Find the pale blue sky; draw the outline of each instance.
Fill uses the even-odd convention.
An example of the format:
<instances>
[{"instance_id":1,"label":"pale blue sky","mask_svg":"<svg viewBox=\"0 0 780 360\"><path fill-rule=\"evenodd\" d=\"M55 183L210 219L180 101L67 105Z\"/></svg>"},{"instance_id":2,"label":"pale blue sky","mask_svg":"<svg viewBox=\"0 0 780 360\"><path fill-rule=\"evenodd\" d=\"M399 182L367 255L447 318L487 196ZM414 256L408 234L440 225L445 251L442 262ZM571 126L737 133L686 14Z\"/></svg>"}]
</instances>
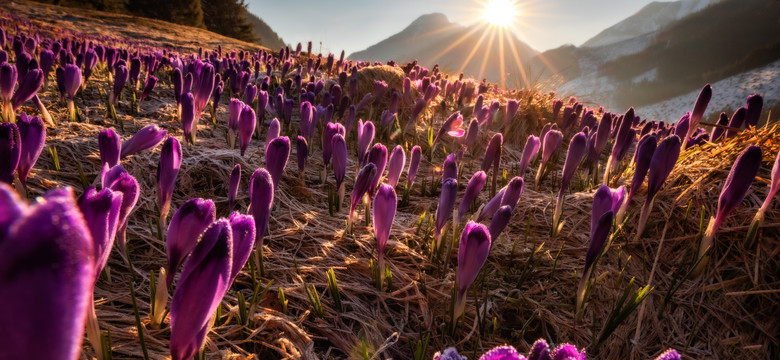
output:
<instances>
[{"instance_id":1,"label":"pale blue sky","mask_svg":"<svg viewBox=\"0 0 780 360\"><path fill-rule=\"evenodd\" d=\"M482 5L474 0L277 0L246 0L249 10L264 20L288 43L295 44L311 40L316 51L322 41L322 51L337 53L343 49L349 54L366 48L400 31L421 15L433 12L443 12L451 21L466 25L482 21ZM652 0L516 0L521 10L518 16L517 36L537 50L542 51L566 44L579 45L602 30L636 12Z\"/></svg>"}]
</instances>

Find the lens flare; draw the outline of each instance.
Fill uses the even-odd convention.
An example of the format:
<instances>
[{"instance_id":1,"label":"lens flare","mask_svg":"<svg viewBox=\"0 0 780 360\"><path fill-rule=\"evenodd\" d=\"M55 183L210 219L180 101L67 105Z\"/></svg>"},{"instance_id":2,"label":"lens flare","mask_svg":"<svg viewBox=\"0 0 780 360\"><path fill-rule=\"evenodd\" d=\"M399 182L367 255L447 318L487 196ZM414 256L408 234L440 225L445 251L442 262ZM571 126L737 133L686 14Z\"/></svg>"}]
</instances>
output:
<instances>
[{"instance_id":1,"label":"lens flare","mask_svg":"<svg viewBox=\"0 0 780 360\"><path fill-rule=\"evenodd\" d=\"M511 25L517 13L515 4L509 0L491 0L485 4L484 15L484 20L492 25L501 26L501 27Z\"/></svg>"}]
</instances>

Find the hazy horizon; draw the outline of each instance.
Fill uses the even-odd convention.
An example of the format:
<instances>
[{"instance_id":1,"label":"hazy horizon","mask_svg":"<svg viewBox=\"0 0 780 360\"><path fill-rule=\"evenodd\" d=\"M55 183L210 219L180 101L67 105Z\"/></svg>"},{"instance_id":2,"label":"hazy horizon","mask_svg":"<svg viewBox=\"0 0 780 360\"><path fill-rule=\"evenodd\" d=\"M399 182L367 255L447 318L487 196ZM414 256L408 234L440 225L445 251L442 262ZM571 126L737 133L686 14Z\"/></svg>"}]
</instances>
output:
<instances>
[{"instance_id":1,"label":"hazy horizon","mask_svg":"<svg viewBox=\"0 0 780 360\"><path fill-rule=\"evenodd\" d=\"M417 3L412 0L399 0L397 6L390 7L381 2L368 2L356 0L340 0L329 2L309 0L298 0L291 9L289 3L247 0L248 10L261 18L287 43L294 45L299 42L312 41L317 52L322 41L322 52L339 53L343 48L347 55L362 50L400 31L420 16L436 12L443 13L450 21L466 26L482 21L483 6L475 0L433 0ZM525 0L516 2L519 9L514 34L539 52L570 44L579 45L608 27L637 12L653 0L586 0L573 2L562 0ZM291 11L297 13L299 21L289 22ZM364 14L378 14L382 16L369 17Z\"/></svg>"}]
</instances>

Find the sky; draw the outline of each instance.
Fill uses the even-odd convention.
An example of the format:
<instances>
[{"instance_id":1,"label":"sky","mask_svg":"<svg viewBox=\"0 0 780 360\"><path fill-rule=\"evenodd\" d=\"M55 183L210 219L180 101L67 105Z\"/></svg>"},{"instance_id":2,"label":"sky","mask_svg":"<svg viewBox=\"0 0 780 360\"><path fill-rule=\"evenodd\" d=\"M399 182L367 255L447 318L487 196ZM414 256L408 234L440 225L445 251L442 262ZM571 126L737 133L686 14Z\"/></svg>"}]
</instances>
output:
<instances>
[{"instance_id":1,"label":"sky","mask_svg":"<svg viewBox=\"0 0 780 360\"><path fill-rule=\"evenodd\" d=\"M286 42L293 45L312 40L315 52L320 52L319 42L322 42L321 53L331 52L336 54L343 49L348 54L362 50L400 31L421 15L436 12L444 13L451 22L470 25L483 20L484 0L413 0L246 0L249 10L261 18ZM516 0L518 7L514 29L517 36L535 49L541 51L556 48L565 44L579 45L608 27L635 13L653 0Z\"/></svg>"}]
</instances>

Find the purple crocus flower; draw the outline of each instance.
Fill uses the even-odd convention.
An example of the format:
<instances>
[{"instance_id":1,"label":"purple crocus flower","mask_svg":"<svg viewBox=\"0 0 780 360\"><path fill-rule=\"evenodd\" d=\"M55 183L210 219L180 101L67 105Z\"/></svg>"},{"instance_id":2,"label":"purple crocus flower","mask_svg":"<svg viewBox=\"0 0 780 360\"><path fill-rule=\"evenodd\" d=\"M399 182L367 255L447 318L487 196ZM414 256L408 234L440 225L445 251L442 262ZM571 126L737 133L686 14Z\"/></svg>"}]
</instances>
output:
<instances>
[{"instance_id":1,"label":"purple crocus flower","mask_svg":"<svg viewBox=\"0 0 780 360\"><path fill-rule=\"evenodd\" d=\"M664 139L658 144L650 162L650 166L648 171L647 190L647 196L641 212L640 218L637 229L637 237L641 236L652 208L655 195L660 189L673 169L679 157L681 141L675 134Z\"/></svg>"},{"instance_id":2,"label":"purple crocus flower","mask_svg":"<svg viewBox=\"0 0 780 360\"><path fill-rule=\"evenodd\" d=\"M94 245L88 228L75 202L72 189L67 188L51 191L44 196L47 201L38 202L29 207L21 201L10 187L0 183L0 218L5 218L0 229L0 288L3 294L0 301L0 331L4 344L0 352L0 357L10 359L76 359L80 355L86 316L89 309L95 275Z\"/></svg>"},{"instance_id":3,"label":"purple crocus flower","mask_svg":"<svg viewBox=\"0 0 780 360\"><path fill-rule=\"evenodd\" d=\"M344 127L340 124L336 123L328 122L325 126L323 130L323 137L322 142L323 146L322 151L323 158L323 162L326 167L329 165L331 159L332 151L332 138L337 134L345 135L345 131Z\"/></svg>"},{"instance_id":4,"label":"purple crocus flower","mask_svg":"<svg viewBox=\"0 0 780 360\"><path fill-rule=\"evenodd\" d=\"M351 224L353 223L355 210L356 210L358 205L369 190L371 184L377 172L377 168L375 164L369 162L359 171L356 177L351 196L351 201L350 212L349 212L347 228L350 228Z\"/></svg>"},{"instance_id":5,"label":"purple crocus flower","mask_svg":"<svg viewBox=\"0 0 780 360\"><path fill-rule=\"evenodd\" d=\"M458 190L458 184L456 179L448 178L443 181L435 218L435 232L434 236L435 240L435 249L439 249L441 244L441 240L443 233L443 229L451 217L456 199Z\"/></svg>"},{"instance_id":6,"label":"purple crocus flower","mask_svg":"<svg viewBox=\"0 0 780 360\"><path fill-rule=\"evenodd\" d=\"M376 143L371 149L367 157L367 161L376 165L377 171L370 185L368 194L371 198L376 191L385 169L387 162L388 156L387 149L382 143Z\"/></svg>"},{"instance_id":7,"label":"purple crocus flower","mask_svg":"<svg viewBox=\"0 0 780 360\"><path fill-rule=\"evenodd\" d=\"M244 156L245 152L249 145L252 135L255 131L256 121L255 113L251 106L247 105L244 105L239 116L238 123L238 129L239 147L241 156Z\"/></svg>"},{"instance_id":8,"label":"purple crocus flower","mask_svg":"<svg viewBox=\"0 0 780 360\"><path fill-rule=\"evenodd\" d=\"M15 172L19 164L22 150L22 144L19 130L16 124L8 122L4 123L0 123L0 160L0 182L4 182L10 185L13 181Z\"/></svg>"},{"instance_id":9,"label":"purple crocus flower","mask_svg":"<svg viewBox=\"0 0 780 360\"><path fill-rule=\"evenodd\" d=\"M507 101L505 108L504 119L504 132L508 132L510 128L512 120L517 113L518 112L520 103L517 100L511 99Z\"/></svg>"},{"instance_id":10,"label":"purple crocus flower","mask_svg":"<svg viewBox=\"0 0 780 360\"><path fill-rule=\"evenodd\" d=\"M420 146L416 145L411 149L409 167L407 171L407 187L410 191L414 183L421 159L421 150Z\"/></svg>"},{"instance_id":11,"label":"purple crocus flower","mask_svg":"<svg viewBox=\"0 0 780 360\"><path fill-rule=\"evenodd\" d=\"M241 164L236 164L232 170L229 177L228 199L229 205L229 211L233 211L240 183L241 173Z\"/></svg>"},{"instance_id":12,"label":"purple crocus flower","mask_svg":"<svg viewBox=\"0 0 780 360\"><path fill-rule=\"evenodd\" d=\"M155 87L158 81L157 77L150 75L149 74L146 78L145 82L139 101L140 102L144 101L151 93ZM219 100L215 101L215 107L218 102L217 101Z\"/></svg>"},{"instance_id":13,"label":"purple crocus flower","mask_svg":"<svg viewBox=\"0 0 780 360\"><path fill-rule=\"evenodd\" d=\"M233 253L231 273L228 283L228 287L232 284L248 260L252 252L256 237L256 232L254 218L250 215L244 215L234 211L229 217L230 224L233 242Z\"/></svg>"},{"instance_id":14,"label":"purple crocus flower","mask_svg":"<svg viewBox=\"0 0 780 360\"><path fill-rule=\"evenodd\" d=\"M405 166L406 159L406 155L404 150L402 146L398 145L394 147L389 157L388 164L388 173L386 183L392 187L395 188L400 178L400 176Z\"/></svg>"},{"instance_id":15,"label":"purple crocus flower","mask_svg":"<svg viewBox=\"0 0 780 360\"><path fill-rule=\"evenodd\" d=\"M493 170L492 179L493 189L495 189L497 179L500 166L502 152L503 136L501 133L496 133L488 143L482 163L481 170L487 173L490 169L492 163Z\"/></svg>"},{"instance_id":16,"label":"purple crocus flower","mask_svg":"<svg viewBox=\"0 0 780 360\"><path fill-rule=\"evenodd\" d=\"M458 110L457 112L454 113L444 122L434 138L433 143L434 151L436 145L438 141L445 133L451 136L456 137L462 137L465 132L461 127L463 122L463 117Z\"/></svg>"},{"instance_id":17,"label":"purple crocus flower","mask_svg":"<svg viewBox=\"0 0 780 360\"><path fill-rule=\"evenodd\" d=\"M593 237L599 220L606 212L611 211L614 213L619 209L624 200L626 195L626 191L624 186L613 189L606 185L601 185L595 193L593 198L591 222L590 232L590 236Z\"/></svg>"},{"instance_id":18,"label":"purple crocus flower","mask_svg":"<svg viewBox=\"0 0 780 360\"><path fill-rule=\"evenodd\" d=\"M717 142L722 138L724 133L724 129L720 127L714 127L711 132L709 140L711 142ZM717 125L724 126L728 126L729 120L728 116L725 112L721 112L721 113L717 122Z\"/></svg>"},{"instance_id":19,"label":"purple crocus flower","mask_svg":"<svg viewBox=\"0 0 780 360\"><path fill-rule=\"evenodd\" d=\"M585 295L586 286L598 257L601 253L611 232L614 214L612 210L610 210L598 218L595 229L591 230L592 235L586 251L585 266L583 270L581 279L578 286L576 301L576 311L580 317Z\"/></svg>"},{"instance_id":20,"label":"purple crocus flower","mask_svg":"<svg viewBox=\"0 0 780 360\"><path fill-rule=\"evenodd\" d=\"M631 181L630 190L616 216L616 223L621 224L625 217L628 205L638 189L643 183L649 169L651 160L657 146L657 139L655 135L651 134L641 139L637 146L635 157L635 161L634 174Z\"/></svg>"},{"instance_id":21,"label":"purple crocus flower","mask_svg":"<svg viewBox=\"0 0 780 360\"><path fill-rule=\"evenodd\" d=\"M310 141L315 128L314 117L314 111L311 105L308 101L303 101L300 105L300 127L301 135L309 141Z\"/></svg>"},{"instance_id":22,"label":"purple crocus flower","mask_svg":"<svg viewBox=\"0 0 780 360\"><path fill-rule=\"evenodd\" d=\"M563 139L563 135L560 131L556 130L550 130L544 135L542 145L542 157L537 174L535 181L536 186L538 186L544 173L545 167L547 163L557 151L561 144Z\"/></svg>"},{"instance_id":23,"label":"purple crocus flower","mask_svg":"<svg viewBox=\"0 0 780 360\"><path fill-rule=\"evenodd\" d=\"M172 76L173 80L173 84L174 96L177 103L180 103L181 95L186 91L183 91L183 78L181 70L179 68L175 68Z\"/></svg>"},{"instance_id":24,"label":"purple crocus flower","mask_svg":"<svg viewBox=\"0 0 780 360\"><path fill-rule=\"evenodd\" d=\"M424 99L420 98L415 104L410 113L410 118L405 128L406 130L410 129L414 129L417 120L425 108L427 104Z\"/></svg>"},{"instance_id":25,"label":"purple crocus flower","mask_svg":"<svg viewBox=\"0 0 780 360\"><path fill-rule=\"evenodd\" d=\"M700 244L699 253L699 258L703 257L706 252L712 245L714 237L720 226L728 215L742 202L751 186L761 166L762 155L762 151L760 147L755 145L751 145L744 150L735 161L720 194L716 216L710 219L708 227ZM700 269L706 265L706 261L702 261L703 264L700 263Z\"/></svg>"},{"instance_id":26,"label":"purple crocus flower","mask_svg":"<svg viewBox=\"0 0 780 360\"><path fill-rule=\"evenodd\" d=\"M474 201L485 184L487 177L484 171L479 171L472 176L467 185L465 191L458 208L457 218L457 222L461 223L464 219Z\"/></svg>"},{"instance_id":27,"label":"purple crocus flower","mask_svg":"<svg viewBox=\"0 0 780 360\"><path fill-rule=\"evenodd\" d=\"M67 101L67 105L69 110L69 118L71 121L75 121L75 115L74 98L82 82L82 77L81 70L78 66L71 64L66 64L64 67L64 78L65 93Z\"/></svg>"},{"instance_id":28,"label":"purple crocus flower","mask_svg":"<svg viewBox=\"0 0 780 360\"><path fill-rule=\"evenodd\" d=\"M267 145L265 153L266 168L271 175L273 180L273 189L278 189L278 185L288 161L291 148L289 138L285 136L286 137L278 137L270 141Z\"/></svg>"},{"instance_id":29,"label":"purple crocus flower","mask_svg":"<svg viewBox=\"0 0 780 360\"><path fill-rule=\"evenodd\" d=\"M0 65L0 100L2 100L2 105L3 109L11 109L10 102L13 96L14 90L17 80L18 73L16 68L6 62L2 62ZM4 118L7 114L3 114Z\"/></svg>"},{"instance_id":30,"label":"purple crocus flower","mask_svg":"<svg viewBox=\"0 0 780 360\"><path fill-rule=\"evenodd\" d=\"M394 188L383 183L378 189L373 201L372 213L374 230L377 246L377 253L379 273L379 288L382 289L385 272L385 266L384 255L386 246L396 211L397 203L397 198Z\"/></svg>"},{"instance_id":31,"label":"purple crocus flower","mask_svg":"<svg viewBox=\"0 0 780 360\"><path fill-rule=\"evenodd\" d=\"M182 360L191 359L201 347L205 339L211 318L215 309L228 289L232 269L233 247L232 231L228 220L220 219L212 224L202 235L185 265L173 296L170 309L170 321L171 331L170 348L172 360Z\"/></svg>"},{"instance_id":32,"label":"purple crocus flower","mask_svg":"<svg viewBox=\"0 0 780 360\"><path fill-rule=\"evenodd\" d=\"M343 134L337 133L331 139L332 156L333 164L334 177L339 198L338 209L340 207L344 197L344 185L343 181L346 174L347 164L347 151L346 142L344 139Z\"/></svg>"},{"instance_id":33,"label":"purple crocus flower","mask_svg":"<svg viewBox=\"0 0 780 360\"><path fill-rule=\"evenodd\" d=\"M441 352L436 352L434 355L433 360L466 360L468 359L464 356L459 355L456 349L452 347L450 347Z\"/></svg>"},{"instance_id":34,"label":"purple crocus flower","mask_svg":"<svg viewBox=\"0 0 780 360\"><path fill-rule=\"evenodd\" d=\"M103 188L108 188L113 191L122 193L122 203L120 207L119 224L117 235L117 239L122 255L126 254L126 229L128 225L129 216L136 204L140 194L140 187L136 179L128 173L121 165L117 165L104 173L102 181Z\"/></svg>"},{"instance_id":35,"label":"purple crocus flower","mask_svg":"<svg viewBox=\"0 0 780 360\"><path fill-rule=\"evenodd\" d=\"M256 232L256 245L259 252L262 252L263 241L267 228L274 196L273 176L265 169L259 168L251 175L249 191L250 205L249 213L254 217Z\"/></svg>"},{"instance_id":36,"label":"purple crocus flower","mask_svg":"<svg viewBox=\"0 0 780 360\"><path fill-rule=\"evenodd\" d=\"M464 137L462 137L462 143L467 149L471 149L478 137L479 129L479 121L473 117L469 123L468 128Z\"/></svg>"},{"instance_id":37,"label":"purple crocus flower","mask_svg":"<svg viewBox=\"0 0 780 360\"><path fill-rule=\"evenodd\" d=\"M587 139L584 133L580 132L573 136L570 142L561 178L561 185L558 194L553 219L553 235L557 234L559 230L560 217L562 216L564 195L575 173L577 168L584 157L586 151Z\"/></svg>"},{"instance_id":38,"label":"purple crocus flower","mask_svg":"<svg viewBox=\"0 0 780 360\"><path fill-rule=\"evenodd\" d=\"M17 124L21 146L19 160L17 168L19 179L23 186L26 186L26 180L29 172L35 164L44 146L46 135L46 130L42 120L36 116L32 117L22 113Z\"/></svg>"},{"instance_id":39,"label":"purple crocus flower","mask_svg":"<svg viewBox=\"0 0 780 360\"><path fill-rule=\"evenodd\" d=\"M267 147L270 142L280 136L280 128L281 126L279 121L277 118L273 118L270 123L267 131L265 143Z\"/></svg>"},{"instance_id":40,"label":"purple crocus flower","mask_svg":"<svg viewBox=\"0 0 780 360\"><path fill-rule=\"evenodd\" d=\"M586 360L587 358L585 350L579 351L575 345L569 344L561 344L552 351L551 356L551 360Z\"/></svg>"},{"instance_id":41,"label":"purple crocus flower","mask_svg":"<svg viewBox=\"0 0 780 360\"><path fill-rule=\"evenodd\" d=\"M495 213L492 218L490 223L489 228L490 235L493 240L497 239L501 233L506 227L511 219L513 209L514 208L508 205L504 205L499 208Z\"/></svg>"},{"instance_id":42,"label":"purple crocus flower","mask_svg":"<svg viewBox=\"0 0 780 360\"><path fill-rule=\"evenodd\" d=\"M762 96L757 94L749 95L746 101L746 106L745 123L746 127L752 126L756 128L760 119L763 104L763 100Z\"/></svg>"},{"instance_id":43,"label":"purple crocus flower","mask_svg":"<svg viewBox=\"0 0 780 360\"><path fill-rule=\"evenodd\" d=\"M544 339L537 339L532 345L529 351L528 356L528 360L545 360L549 359L549 353L550 351L549 346Z\"/></svg>"},{"instance_id":44,"label":"purple crocus flower","mask_svg":"<svg viewBox=\"0 0 780 360\"><path fill-rule=\"evenodd\" d=\"M157 185L158 205L160 209L160 225L164 225L170 208L170 204L179 170L182 162L182 151L180 143L173 136L169 136L165 141L160 152L160 158L157 171Z\"/></svg>"},{"instance_id":45,"label":"purple crocus flower","mask_svg":"<svg viewBox=\"0 0 780 360\"><path fill-rule=\"evenodd\" d=\"M108 260L114 241L117 232L122 198L122 194L108 189L104 189L98 192L94 187L89 187L78 200L78 205L90 233L94 246L94 256L96 272L94 281L97 281Z\"/></svg>"},{"instance_id":46,"label":"purple crocus flower","mask_svg":"<svg viewBox=\"0 0 780 360\"><path fill-rule=\"evenodd\" d=\"M308 144L306 139L302 135L297 137L296 149L297 161L299 172L304 175L305 171L305 166L308 155L309 150L308 149Z\"/></svg>"},{"instance_id":47,"label":"purple crocus flower","mask_svg":"<svg viewBox=\"0 0 780 360\"><path fill-rule=\"evenodd\" d=\"M114 82L112 91L110 99L111 104L116 105L123 89L125 85L129 78L129 72L126 66L121 64L114 69Z\"/></svg>"},{"instance_id":48,"label":"purple crocus flower","mask_svg":"<svg viewBox=\"0 0 780 360\"><path fill-rule=\"evenodd\" d=\"M123 159L129 156L155 147L166 138L167 130L162 129L156 124L151 124L143 128L122 144L120 157Z\"/></svg>"},{"instance_id":49,"label":"purple crocus flower","mask_svg":"<svg viewBox=\"0 0 780 360\"><path fill-rule=\"evenodd\" d=\"M681 357L679 353L672 349L669 349L663 353L656 358L655 360L681 360Z\"/></svg>"},{"instance_id":50,"label":"purple crocus flower","mask_svg":"<svg viewBox=\"0 0 780 360\"><path fill-rule=\"evenodd\" d=\"M737 129L741 128L746 118L747 110L745 107L741 107L735 111L730 120L728 126ZM725 138L730 138L736 135L739 132L736 130L728 129L725 133Z\"/></svg>"},{"instance_id":51,"label":"purple crocus flower","mask_svg":"<svg viewBox=\"0 0 780 360\"><path fill-rule=\"evenodd\" d=\"M687 139L691 137L694 131L698 126L709 103L712 96L712 88L710 84L706 84L702 89L699 94L696 101L693 109L690 116L690 121L688 130L682 143L684 149L687 143Z\"/></svg>"},{"instance_id":52,"label":"purple crocus flower","mask_svg":"<svg viewBox=\"0 0 780 360\"><path fill-rule=\"evenodd\" d=\"M536 156L541 146L541 142L539 138L533 135L529 135L524 148L519 165L519 171L518 175L522 177L525 173L527 168L531 162Z\"/></svg>"},{"instance_id":53,"label":"purple crocus flower","mask_svg":"<svg viewBox=\"0 0 780 360\"><path fill-rule=\"evenodd\" d=\"M465 312L466 298L467 290L476 278L487 259L491 243L491 238L488 230L484 225L472 222L468 222L465 227L461 235L458 251L458 265L456 278L457 290L453 319L457 319Z\"/></svg>"},{"instance_id":54,"label":"purple crocus flower","mask_svg":"<svg viewBox=\"0 0 780 360\"><path fill-rule=\"evenodd\" d=\"M442 181L448 179L452 179L459 180L458 173L458 168L457 159L455 154L449 154L445 159L444 163L442 167Z\"/></svg>"},{"instance_id":55,"label":"purple crocus flower","mask_svg":"<svg viewBox=\"0 0 780 360\"><path fill-rule=\"evenodd\" d=\"M365 158L372 141L374 140L375 131L373 123L369 121L364 122L361 120L358 121L357 136L357 141L358 161L360 166L365 162Z\"/></svg>"},{"instance_id":56,"label":"purple crocus flower","mask_svg":"<svg viewBox=\"0 0 780 360\"><path fill-rule=\"evenodd\" d=\"M603 180L604 185L609 183L610 175L615 173L623 157L633 141L635 137L635 131L633 132L632 125L635 114L634 109L630 108L626 113L620 123L615 136L615 141L609 158L605 167L605 172Z\"/></svg>"},{"instance_id":57,"label":"purple crocus flower","mask_svg":"<svg viewBox=\"0 0 780 360\"><path fill-rule=\"evenodd\" d=\"M239 120L242 111L245 105L239 99L235 98L231 98L228 107L229 116L228 119L228 144L230 148L234 147L235 136L238 132L239 126Z\"/></svg>"},{"instance_id":58,"label":"purple crocus flower","mask_svg":"<svg viewBox=\"0 0 780 360\"><path fill-rule=\"evenodd\" d=\"M479 360L527 360L524 356L519 354L515 348L511 346L505 345L503 346L499 346L492 349L487 352L480 357ZM460 360L459 358L456 360Z\"/></svg>"}]
</instances>

